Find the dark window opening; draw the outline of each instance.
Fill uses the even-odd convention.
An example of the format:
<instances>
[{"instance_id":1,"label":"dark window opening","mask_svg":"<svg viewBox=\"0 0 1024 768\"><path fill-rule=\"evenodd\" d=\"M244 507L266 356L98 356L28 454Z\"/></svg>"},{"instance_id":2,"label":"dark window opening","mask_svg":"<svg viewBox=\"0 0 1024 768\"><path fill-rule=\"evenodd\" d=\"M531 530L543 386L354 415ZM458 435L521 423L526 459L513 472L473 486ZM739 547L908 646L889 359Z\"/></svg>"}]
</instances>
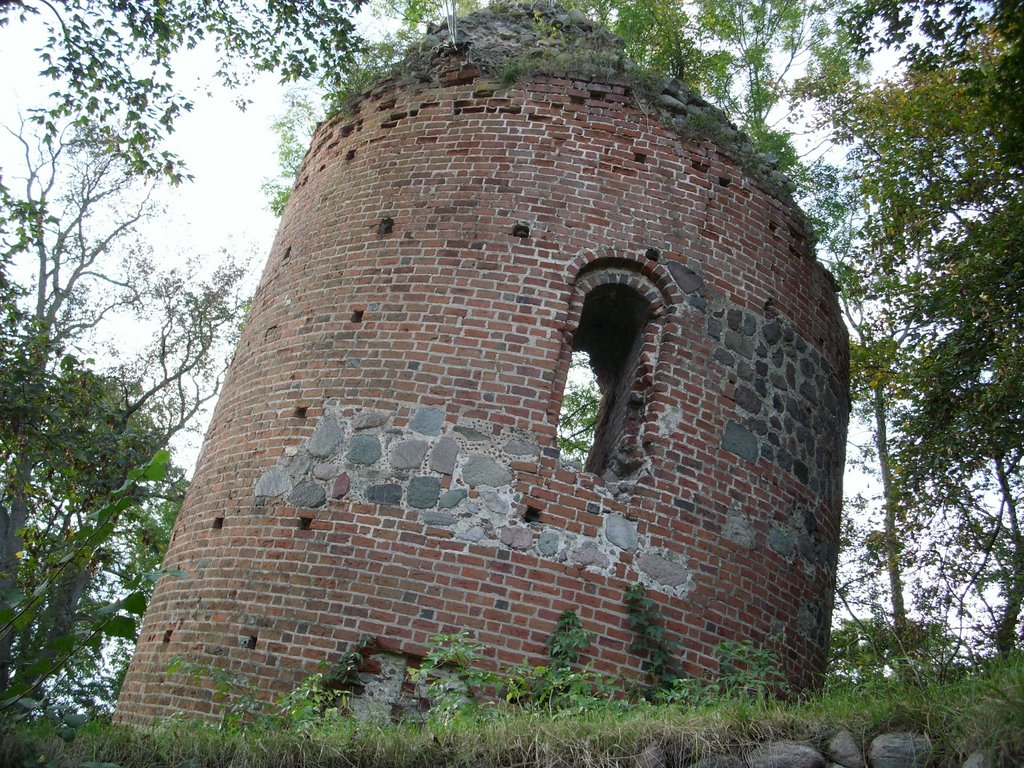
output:
<instances>
[{"instance_id":1,"label":"dark window opening","mask_svg":"<svg viewBox=\"0 0 1024 768\"><path fill-rule=\"evenodd\" d=\"M631 288L618 283L599 286L587 294L573 341L574 364L578 367L583 355L588 360L594 383L589 387L589 406L593 426L584 469L596 474L626 477L638 467L639 455L634 445L642 417L643 393L638 389L639 363L652 310L648 301ZM585 408L588 404L569 377L560 420L560 432L573 425L573 419L579 420L579 414L573 415L568 409Z\"/></svg>"}]
</instances>

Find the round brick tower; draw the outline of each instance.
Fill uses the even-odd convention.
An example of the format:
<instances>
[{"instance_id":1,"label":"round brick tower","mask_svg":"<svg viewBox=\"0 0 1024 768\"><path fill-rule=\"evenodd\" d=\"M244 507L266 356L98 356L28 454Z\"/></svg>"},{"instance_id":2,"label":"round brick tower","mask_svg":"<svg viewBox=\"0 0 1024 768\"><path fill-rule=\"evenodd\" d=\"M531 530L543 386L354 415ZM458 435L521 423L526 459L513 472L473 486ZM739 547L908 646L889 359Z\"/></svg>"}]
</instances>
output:
<instances>
[{"instance_id":1,"label":"round brick tower","mask_svg":"<svg viewBox=\"0 0 1024 768\"><path fill-rule=\"evenodd\" d=\"M244 675L266 696L286 691L368 635L376 640L355 707L386 712L402 698L403 678L436 634L466 629L482 644L493 667L544 660L546 640L563 610L574 610L595 639L585 658L604 671L640 678L643 659L633 655L623 593L634 582L646 586L689 674L715 676L715 644L732 639L776 650L794 688L811 686L824 669L834 586L847 413L848 343L829 274L815 260L805 220L789 198L788 183L717 111L674 80L655 84L633 72L612 35L545 3L462 18L456 42L436 32L408 55L401 73L381 82L317 131L292 193L205 442L192 487L175 526L165 565L187 575L163 577L156 589L119 701L118 718L141 723L181 711L211 717L218 708L205 684L166 670L177 657ZM572 352L588 352L603 395L594 447L584 469L560 461L555 434Z\"/></svg>"}]
</instances>

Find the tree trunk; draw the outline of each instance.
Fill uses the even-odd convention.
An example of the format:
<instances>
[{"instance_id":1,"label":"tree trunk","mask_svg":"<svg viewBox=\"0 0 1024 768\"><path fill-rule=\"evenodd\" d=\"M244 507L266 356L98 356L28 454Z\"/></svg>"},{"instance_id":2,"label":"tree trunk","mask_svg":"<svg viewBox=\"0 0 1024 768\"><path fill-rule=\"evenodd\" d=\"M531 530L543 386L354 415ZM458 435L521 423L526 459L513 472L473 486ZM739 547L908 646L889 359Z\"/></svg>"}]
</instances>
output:
<instances>
[{"instance_id":1,"label":"tree trunk","mask_svg":"<svg viewBox=\"0 0 1024 768\"><path fill-rule=\"evenodd\" d=\"M5 485L9 496L5 505L0 504L0 595L6 595L17 588L18 553L22 548L22 540L20 534L27 524L29 508L23 497L22 491L27 485L30 470L25 460L15 462L13 472L13 481ZM13 652L15 633L12 626L0 634L0 694L7 690L12 676L14 661Z\"/></svg>"},{"instance_id":2,"label":"tree trunk","mask_svg":"<svg viewBox=\"0 0 1024 768\"><path fill-rule=\"evenodd\" d=\"M1024 534L1022 534L1017 508L1008 477L1004 457L995 459L996 470L1002 501L1005 506L1010 530L1009 553L1010 565L1001 569L1004 575L1002 584L1005 603L1003 610L997 621L995 641L996 651L1001 658L1008 658L1018 647L1020 640L1018 630L1024 599Z\"/></svg>"},{"instance_id":3,"label":"tree trunk","mask_svg":"<svg viewBox=\"0 0 1024 768\"><path fill-rule=\"evenodd\" d=\"M899 497L892 475L887 433L888 405L883 383L874 384L873 411L876 426L875 441L882 484L884 505L883 534L883 546L887 573L889 581L891 606L894 630L899 643L903 645L907 637L908 622L903 592L904 588L901 558L902 547L896 523L900 505Z\"/></svg>"}]
</instances>

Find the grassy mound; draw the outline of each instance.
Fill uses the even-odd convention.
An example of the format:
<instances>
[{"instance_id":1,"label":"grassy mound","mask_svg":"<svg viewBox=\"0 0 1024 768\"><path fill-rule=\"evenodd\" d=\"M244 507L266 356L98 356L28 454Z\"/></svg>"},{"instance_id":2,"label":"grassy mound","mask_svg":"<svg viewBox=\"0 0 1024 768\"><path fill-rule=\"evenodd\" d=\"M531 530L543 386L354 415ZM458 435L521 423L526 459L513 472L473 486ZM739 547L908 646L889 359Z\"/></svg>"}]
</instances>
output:
<instances>
[{"instance_id":1,"label":"grassy mound","mask_svg":"<svg viewBox=\"0 0 1024 768\"><path fill-rule=\"evenodd\" d=\"M209 724L176 719L145 729L119 727L98 721L85 725L67 742L45 723L23 724L0 733L0 766L15 768L59 767L184 768L381 768L492 768L502 766L521 768L606 768L638 765L638 757L654 746L663 750L669 766L685 766L712 754L742 755L756 744L777 740L797 740L823 750L831 736L845 727L866 746L879 733L907 730L928 733L935 747L934 766L959 766L966 755L983 750L995 766L1024 765L1024 660L951 684L909 688L890 681L832 690L800 703L721 698L690 707L598 701L561 709L524 711L503 706L469 707L442 721L381 725L342 719L296 723L286 718L223 730Z\"/></svg>"}]
</instances>

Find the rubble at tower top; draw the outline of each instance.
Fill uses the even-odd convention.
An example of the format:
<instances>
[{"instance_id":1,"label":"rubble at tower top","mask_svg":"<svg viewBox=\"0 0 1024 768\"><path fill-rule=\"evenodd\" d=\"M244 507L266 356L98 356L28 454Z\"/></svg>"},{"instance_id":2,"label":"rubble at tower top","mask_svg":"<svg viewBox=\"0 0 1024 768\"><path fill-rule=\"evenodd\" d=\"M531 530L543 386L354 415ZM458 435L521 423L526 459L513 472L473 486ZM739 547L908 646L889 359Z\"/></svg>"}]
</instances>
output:
<instances>
[{"instance_id":1,"label":"rubble at tower top","mask_svg":"<svg viewBox=\"0 0 1024 768\"><path fill-rule=\"evenodd\" d=\"M654 119L671 128L683 138L712 141L717 148L733 158L768 194L794 206L795 185L778 167L777 158L759 151L748 137L720 110L679 79L660 76L640 67L627 57L622 39L591 20L579 9L568 10L554 2L524 2L493 5L454 20L454 34L444 21L429 28L427 34L408 49L395 74L399 80L427 81L449 66L455 57L475 66L482 74L508 86L534 76L551 76L583 81L595 81L626 85L633 102ZM805 222L805 235L813 242L811 227Z\"/></svg>"}]
</instances>

